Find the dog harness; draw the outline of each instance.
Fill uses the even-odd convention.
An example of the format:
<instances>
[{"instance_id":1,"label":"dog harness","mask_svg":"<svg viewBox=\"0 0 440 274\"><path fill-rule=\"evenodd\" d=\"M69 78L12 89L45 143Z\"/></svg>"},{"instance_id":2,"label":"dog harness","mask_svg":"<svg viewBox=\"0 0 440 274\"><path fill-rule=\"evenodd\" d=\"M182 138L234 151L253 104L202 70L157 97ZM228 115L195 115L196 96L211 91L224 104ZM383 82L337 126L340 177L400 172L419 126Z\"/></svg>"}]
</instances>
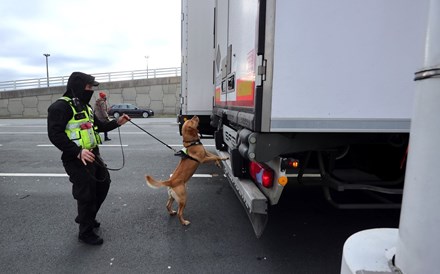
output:
<instances>
[{"instance_id":1,"label":"dog harness","mask_svg":"<svg viewBox=\"0 0 440 274\"><path fill-rule=\"evenodd\" d=\"M196 159L192 157L188 154L187 149L185 146L184 148L183 148L174 154L175 156L179 156L183 159L190 159L195 161L199 163L200 162Z\"/></svg>"},{"instance_id":2,"label":"dog harness","mask_svg":"<svg viewBox=\"0 0 440 274\"><path fill-rule=\"evenodd\" d=\"M199 138L198 140L192 141L182 141L185 143L191 143L191 144L187 146L183 146L186 148L196 145L202 145L201 141L200 140Z\"/></svg>"}]
</instances>

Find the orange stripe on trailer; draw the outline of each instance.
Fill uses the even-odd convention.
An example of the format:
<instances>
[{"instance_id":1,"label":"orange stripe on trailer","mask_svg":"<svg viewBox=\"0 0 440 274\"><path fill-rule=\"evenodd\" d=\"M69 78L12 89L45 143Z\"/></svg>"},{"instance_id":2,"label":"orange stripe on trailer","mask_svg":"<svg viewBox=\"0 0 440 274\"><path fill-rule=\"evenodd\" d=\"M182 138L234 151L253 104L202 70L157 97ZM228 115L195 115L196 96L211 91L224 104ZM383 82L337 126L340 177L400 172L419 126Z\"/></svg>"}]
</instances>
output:
<instances>
[{"instance_id":1,"label":"orange stripe on trailer","mask_svg":"<svg viewBox=\"0 0 440 274\"><path fill-rule=\"evenodd\" d=\"M221 91L221 89L220 88L216 88L215 91L215 102L220 102L221 96L220 97Z\"/></svg>"},{"instance_id":2,"label":"orange stripe on trailer","mask_svg":"<svg viewBox=\"0 0 440 274\"><path fill-rule=\"evenodd\" d=\"M252 96L253 98L255 82L251 80L247 80L237 79L237 97L247 97Z\"/></svg>"},{"instance_id":3,"label":"orange stripe on trailer","mask_svg":"<svg viewBox=\"0 0 440 274\"><path fill-rule=\"evenodd\" d=\"M221 88L217 87L215 90L215 105L220 106L224 106L253 107L255 103L255 97L254 99L255 89L255 81L242 79L237 79L236 86L236 90L235 100L230 100L229 98L222 102L222 95Z\"/></svg>"},{"instance_id":4,"label":"orange stripe on trailer","mask_svg":"<svg viewBox=\"0 0 440 274\"><path fill-rule=\"evenodd\" d=\"M236 101L237 101L235 105L249 106L253 106L254 104L255 82L252 80L248 80L238 79L237 82L237 92Z\"/></svg>"}]
</instances>

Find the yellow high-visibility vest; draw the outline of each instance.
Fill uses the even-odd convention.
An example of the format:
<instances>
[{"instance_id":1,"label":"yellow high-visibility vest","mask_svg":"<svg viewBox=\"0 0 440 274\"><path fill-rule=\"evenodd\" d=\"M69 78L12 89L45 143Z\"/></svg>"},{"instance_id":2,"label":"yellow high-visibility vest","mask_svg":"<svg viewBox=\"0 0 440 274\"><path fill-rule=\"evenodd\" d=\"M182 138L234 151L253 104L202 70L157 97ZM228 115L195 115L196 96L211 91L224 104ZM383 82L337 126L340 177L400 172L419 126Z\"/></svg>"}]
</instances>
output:
<instances>
[{"instance_id":1,"label":"yellow high-visibility vest","mask_svg":"<svg viewBox=\"0 0 440 274\"><path fill-rule=\"evenodd\" d=\"M73 116L68 122L66 126L65 132L69 138L79 146L84 149L91 149L96 147L102 143L101 139L97 131L97 126L94 125L94 119L93 112L92 108L87 105L85 109L78 113L73 105L72 99L68 97L61 97L60 99L67 101L71 107L73 112Z\"/></svg>"}]
</instances>

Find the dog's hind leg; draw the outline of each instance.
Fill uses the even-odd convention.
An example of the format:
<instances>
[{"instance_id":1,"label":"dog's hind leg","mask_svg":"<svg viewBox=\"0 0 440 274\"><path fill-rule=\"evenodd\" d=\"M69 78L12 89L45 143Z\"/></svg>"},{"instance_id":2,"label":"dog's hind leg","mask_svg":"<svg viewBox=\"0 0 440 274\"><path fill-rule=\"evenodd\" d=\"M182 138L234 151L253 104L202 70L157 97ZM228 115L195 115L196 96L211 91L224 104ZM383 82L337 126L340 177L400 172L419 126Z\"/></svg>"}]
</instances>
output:
<instances>
[{"instance_id":1,"label":"dog's hind leg","mask_svg":"<svg viewBox=\"0 0 440 274\"><path fill-rule=\"evenodd\" d=\"M186 204L183 202L179 202L178 210L177 214L180 221L182 225L186 226L190 224L190 221L184 219L183 216L183 212Z\"/></svg>"},{"instance_id":2,"label":"dog's hind leg","mask_svg":"<svg viewBox=\"0 0 440 274\"><path fill-rule=\"evenodd\" d=\"M178 208L177 215L182 225L186 226L190 224L190 222L189 221L184 219L183 215L184 209L186 205L187 198L186 189L185 185L181 185L177 187L176 186L174 193L177 195L176 200L178 203Z\"/></svg>"},{"instance_id":3,"label":"dog's hind leg","mask_svg":"<svg viewBox=\"0 0 440 274\"><path fill-rule=\"evenodd\" d=\"M169 197L167 202L166 207L170 215L172 216L176 215L177 212L172 209L172 206L175 199L174 200L173 194L173 190L170 188L168 188L168 193Z\"/></svg>"}]
</instances>

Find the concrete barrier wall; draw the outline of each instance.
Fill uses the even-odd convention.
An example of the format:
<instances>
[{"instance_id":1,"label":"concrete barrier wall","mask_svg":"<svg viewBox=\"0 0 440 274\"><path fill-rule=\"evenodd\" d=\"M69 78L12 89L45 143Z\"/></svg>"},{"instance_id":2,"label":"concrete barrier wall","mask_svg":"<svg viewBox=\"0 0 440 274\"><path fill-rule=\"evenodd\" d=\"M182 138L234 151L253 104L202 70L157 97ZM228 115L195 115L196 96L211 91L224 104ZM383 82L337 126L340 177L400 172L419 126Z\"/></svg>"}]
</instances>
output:
<instances>
[{"instance_id":1,"label":"concrete barrier wall","mask_svg":"<svg viewBox=\"0 0 440 274\"><path fill-rule=\"evenodd\" d=\"M92 108L101 91L106 93L108 97L108 104L130 103L142 108L149 108L154 110L155 114L178 114L180 102L179 96L180 92L180 76L178 77L169 77L124 81L101 83L95 90L94 95L91 100ZM38 118L47 117L47 109L52 103L62 96L66 89L65 85L60 87L41 88L0 92L0 118Z\"/></svg>"}]
</instances>

